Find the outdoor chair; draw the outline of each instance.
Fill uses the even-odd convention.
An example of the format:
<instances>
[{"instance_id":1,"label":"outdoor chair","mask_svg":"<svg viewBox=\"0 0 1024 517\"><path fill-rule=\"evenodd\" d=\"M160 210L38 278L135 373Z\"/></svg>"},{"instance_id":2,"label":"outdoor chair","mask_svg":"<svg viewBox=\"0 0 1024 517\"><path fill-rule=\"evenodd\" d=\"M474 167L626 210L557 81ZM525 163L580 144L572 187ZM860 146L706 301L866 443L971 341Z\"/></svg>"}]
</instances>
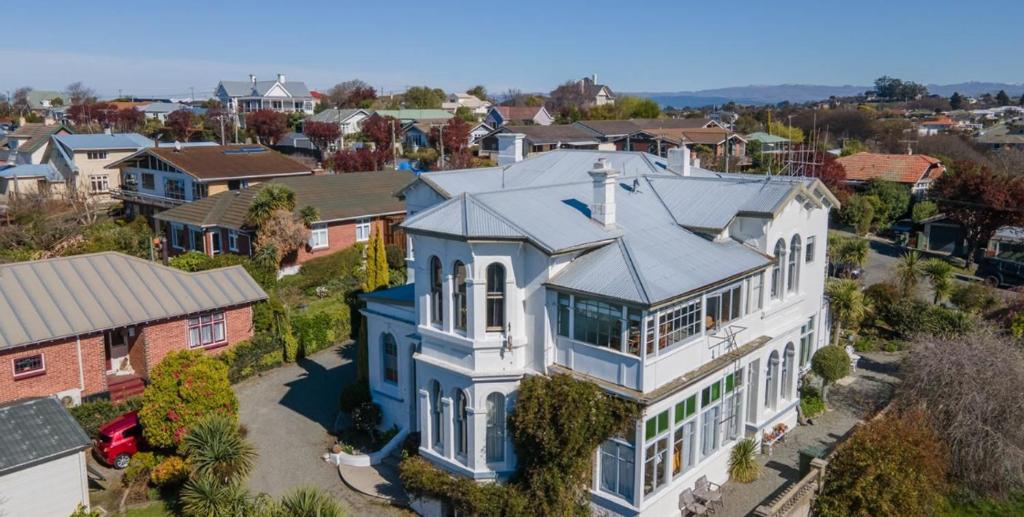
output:
<instances>
[{"instance_id":1,"label":"outdoor chair","mask_svg":"<svg viewBox=\"0 0 1024 517\"><path fill-rule=\"evenodd\" d=\"M698 502L695 497L691 489L686 489L680 494L679 505L681 512L683 512L684 517L690 515L707 515L708 509L705 505Z\"/></svg>"},{"instance_id":2,"label":"outdoor chair","mask_svg":"<svg viewBox=\"0 0 1024 517\"><path fill-rule=\"evenodd\" d=\"M857 371L857 364L861 357L855 351L854 347L850 345L845 346L845 351L850 359L850 363L851 371Z\"/></svg>"},{"instance_id":3,"label":"outdoor chair","mask_svg":"<svg viewBox=\"0 0 1024 517\"><path fill-rule=\"evenodd\" d=\"M723 506L721 486L708 480L706 476L701 476L696 482L693 494L706 505L710 508L716 504L720 507Z\"/></svg>"}]
</instances>

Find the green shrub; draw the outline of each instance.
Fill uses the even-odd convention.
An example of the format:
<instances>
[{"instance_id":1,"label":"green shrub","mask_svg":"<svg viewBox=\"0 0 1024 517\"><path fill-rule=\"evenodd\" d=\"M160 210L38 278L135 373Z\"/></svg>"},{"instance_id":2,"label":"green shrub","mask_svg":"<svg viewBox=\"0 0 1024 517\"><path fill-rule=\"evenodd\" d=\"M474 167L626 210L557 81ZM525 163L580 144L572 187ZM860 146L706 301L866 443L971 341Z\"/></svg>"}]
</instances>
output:
<instances>
[{"instance_id":1,"label":"green shrub","mask_svg":"<svg viewBox=\"0 0 1024 517\"><path fill-rule=\"evenodd\" d=\"M272 289L276 283L276 268L244 256L230 253L219 254L212 257L197 251L190 251L171 258L168 263L172 267L190 272L204 271L210 269L240 265L248 272L253 279L265 289Z\"/></svg>"},{"instance_id":2,"label":"green shrub","mask_svg":"<svg viewBox=\"0 0 1024 517\"><path fill-rule=\"evenodd\" d=\"M402 460L399 469L399 476L406 491L413 496L422 497L426 496L448 501L460 515L505 516L522 516L531 515L532 503L515 484L501 484L497 483L481 484L463 476L455 477L437 468L419 456L411 456Z\"/></svg>"},{"instance_id":3,"label":"green shrub","mask_svg":"<svg viewBox=\"0 0 1024 517\"><path fill-rule=\"evenodd\" d=\"M901 340L909 339L919 334L950 335L961 335L971 330L975 325L974 319L967 313L940 306L932 305L918 300L904 299L893 304L880 313L883 322L890 327L894 335Z\"/></svg>"},{"instance_id":4,"label":"green shrub","mask_svg":"<svg viewBox=\"0 0 1024 517\"><path fill-rule=\"evenodd\" d=\"M999 300L993 288L981 282L975 283L963 283L958 285L954 288L949 300L954 306L963 311L976 314L988 311L994 308L998 305Z\"/></svg>"},{"instance_id":5,"label":"green shrub","mask_svg":"<svg viewBox=\"0 0 1024 517\"><path fill-rule=\"evenodd\" d=\"M142 397L135 397L120 403L115 403L108 400L99 400L83 403L78 406L70 408L69 411L90 437L97 438L100 427L124 413L139 410L142 406Z\"/></svg>"},{"instance_id":6,"label":"green shrub","mask_svg":"<svg viewBox=\"0 0 1024 517\"><path fill-rule=\"evenodd\" d=\"M129 222L119 221L109 221L99 222L86 227L82 234L83 240L65 252L65 255L92 253L106 251L116 251L137 257L149 259L151 255L153 234L145 219L140 217Z\"/></svg>"},{"instance_id":7,"label":"green shrub","mask_svg":"<svg viewBox=\"0 0 1024 517\"><path fill-rule=\"evenodd\" d=\"M760 464L756 461L755 456L757 450L757 446L754 440L750 438L745 438L736 443L731 452L729 459L729 471L730 479L742 483L750 483L756 480L760 476L761 470Z\"/></svg>"},{"instance_id":8,"label":"green shrub","mask_svg":"<svg viewBox=\"0 0 1024 517\"><path fill-rule=\"evenodd\" d=\"M363 402L354 408L351 413L352 424L355 429L374 437L376 433L382 417L381 409L378 404L371 402Z\"/></svg>"},{"instance_id":9,"label":"green shrub","mask_svg":"<svg viewBox=\"0 0 1024 517\"><path fill-rule=\"evenodd\" d=\"M149 452L139 452L132 456L128 466L125 470L122 480L124 485L126 486L136 482L144 480L148 482L152 469L163 461L165 457Z\"/></svg>"},{"instance_id":10,"label":"green shrub","mask_svg":"<svg viewBox=\"0 0 1024 517\"><path fill-rule=\"evenodd\" d=\"M823 413L827 409L819 391L815 388L808 385L800 387L800 401L802 417L806 419L812 418Z\"/></svg>"},{"instance_id":11,"label":"green shrub","mask_svg":"<svg viewBox=\"0 0 1024 517\"><path fill-rule=\"evenodd\" d=\"M340 395L339 405L341 410L347 413L351 413L355 408L364 403L372 401L372 399L368 382L364 380L356 380L343 388Z\"/></svg>"},{"instance_id":12,"label":"green shrub","mask_svg":"<svg viewBox=\"0 0 1024 517\"><path fill-rule=\"evenodd\" d=\"M189 468L185 461L179 456L170 456L151 468L149 476L150 482L156 487L175 486L179 485L185 481L189 474Z\"/></svg>"},{"instance_id":13,"label":"green shrub","mask_svg":"<svg viewBox=\"0 0 1024 517\"><path fill-rule=\"evenodd\" d=\"M879 347L879 342L876 337L867 335L860 335L853 344L855 350L858 352L869 352L877 350Z\"/></svg>"},{"instance_id":14,"label":"green shrub","mask_svg":"<svg viewBox=\"0 0 1024 517\"><path fill-rule=\"evenodd\" d=\"M283 345L280 339L268 333L261 333L255 335L251 340L238 343L230 349L219 355L217 359L225 363L228 369L228 379L233 385L254 375L279 366L283 364Z\"/></svg>"},{"instance_id":15,"label":"green shrub","mask_svg":"<svg viewBox=\"0 0 1024 517\"><path fill-rule=\"evenodd\" d=\"M812 371L823 380L823 390L822 395L823 399L827 399L827 387L849 374L850 370L850 358L843 348L835 345L829 345L819 349L812 357Z\"/></svg>"},{"instance_id":16,"label":"green shrub","mask_svg":"<svg viewBox=\"0 0 1024 517\"><path fill-rule=\"evenodd\" d=\"M329 292L336 293L347 293L358 289L362 282L363 245L357 244L344 250L321 257L315 258L303 263L299 273L284 278L279 281L280 286L295 288L312 296L316 287L327 287Z\"/></svg>"},{"instance_id":17,"label":"green shrub","mask_svg":"<svg viewBox=\"0 0 1024 517\"><path fill-rule=\"evenodd\" d=\"M877 312L886 310L898 301L903 298L900 294L899 289L893 284L886 282L881 282L869 286L864 289L864 297Z\"/></svg>"},{"instance_id":18,"label":"green shrub","mask_svg":"<svg viewBox=\"0 0 1024 517\"><path fill-rule=\"evenodd\" d=\"M220 414L237 417L238 403L228 379L227 367L223 362L198 351L177 351L169 354L150 372L150 383L143 394L143 406L139 414L145 438L152 446L168 448L177 446L185 432L208 415Z\"/></svg>"},{"instance_id":19,"label":"green shrub","mask_svg":"<svg viewBox=\"0 0 1024 517\"><path fill-rule=\"evenodd\" d=\"M298 342L297 357L304 357L340 342L348 339L351 330L350 311L348 305L336 297L312 302L305 310L292 315L291 320L292 330Z\"/></svg>"}]
</instances>

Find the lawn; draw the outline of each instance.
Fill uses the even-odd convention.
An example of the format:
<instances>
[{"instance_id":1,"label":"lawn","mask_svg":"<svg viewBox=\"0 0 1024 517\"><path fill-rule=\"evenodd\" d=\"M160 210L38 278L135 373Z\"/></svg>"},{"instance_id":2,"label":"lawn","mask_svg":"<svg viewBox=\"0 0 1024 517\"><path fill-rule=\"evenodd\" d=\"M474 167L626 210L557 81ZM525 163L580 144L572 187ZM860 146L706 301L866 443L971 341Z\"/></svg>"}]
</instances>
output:
<instances>
[{"instance_id":1,"label":"lawn","mask_svg":"<svg viewBox=\"0 0 1024 517\"><path fill-rule=\"evenodd\" d=\"M941 515L945 517L999 517L1011 515L1024 515L1024 494L1009 498L1005 501L994 501L990 499L983 499L971 502L960 501L957 497L950 497L948 506Z\"/></svg>"},{"instance_id":2,"label":"lawn","mask_svg":"<svg viewBox=\"0 0 1024 517\"><path fill-rule=\"evenodd\" d=\"M157 501L144 506L126 509L125 517L173 517L176 515L167 508L164 502L160 501Z\"/></svg>"}]
</instances>

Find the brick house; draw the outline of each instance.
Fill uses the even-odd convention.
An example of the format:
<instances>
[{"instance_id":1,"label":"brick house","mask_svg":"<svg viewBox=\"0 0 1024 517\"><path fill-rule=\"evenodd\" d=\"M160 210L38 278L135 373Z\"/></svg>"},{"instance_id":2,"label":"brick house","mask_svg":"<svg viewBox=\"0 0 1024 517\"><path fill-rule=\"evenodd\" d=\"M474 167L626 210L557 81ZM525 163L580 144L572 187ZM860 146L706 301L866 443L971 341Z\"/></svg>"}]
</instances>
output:
<instances>
[{"instance_id":1,"label":"brick house","mask_svg":"<svg viewBox=\"0 0 1024 517\"><path fill-rule=\"evenodd\" d=\"M114 252L90 254L0 265L0 403L21 398L55 395L75 402L108 394L116 398L139 389L153 367L172 350L197 349L216 355L253 336L252 305L268 297L241 266L189 273Z\"/></svg>"},{"instance_id":2,"label":"brick house","mask_svg":"<svg viewBox=\"0 0 1024 517\"><path fill-rule=\"evenodd\" d=\"M159 213L155 216L167 241L170 254L174 255L193 250L203 252L211 256L221 253L232 253L250 256L256 251L255 238L256 230L248 220L247 214L256 195L266 184L281 184L295 192L296 211L310 205L318 211L319 219L312 226L307 244L283 260L282 269L288 273L310 259L340 251L358 242L367 242L373 233L379 232L388 244L405 247L405 237L396 226L404 219L405 205L394 194L416 179L411 173L400 171L379 171L328 175L281 178L237 191L222 193Z\"/></svg>"}]
</instances>

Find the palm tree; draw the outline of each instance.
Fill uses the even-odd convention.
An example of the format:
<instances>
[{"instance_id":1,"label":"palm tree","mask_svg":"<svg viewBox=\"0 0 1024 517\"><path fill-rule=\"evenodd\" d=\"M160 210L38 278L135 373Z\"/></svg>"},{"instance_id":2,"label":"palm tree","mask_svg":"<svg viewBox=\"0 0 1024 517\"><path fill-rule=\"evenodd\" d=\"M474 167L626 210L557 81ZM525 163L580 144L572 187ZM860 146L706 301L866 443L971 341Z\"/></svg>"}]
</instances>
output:
<instances>
[{"instance_id":1,"label":"palm tree","mask_svg":"<svg viewBox=\"0 0 1024 517\"><path fill-rule=\"evenodd\" d=\"M320 215L318 209L310 205L306 205L299 212L300 217L303 221L304 225L309 229L314 223L320 219Z\"/></svg>"},{"instance_id":2,"label":"palm tree","mask_svg":"<svg viewBox=\"0 0 1024 517\"><path fill-rule=\"evenodd\" d=\"M868 241L858 238L851 238L845 237L835 234L830 234L828 238L828 251L829 261L833 264L849 264L863 267L867 259L869 250Z\"/></svg>"},{"instance_id":3,"label":"palm tree","mask_svg":"<svg viewBox=\"0 0 1024 517\"><path fill-rule=\"evenodd\" d=\"M937 304L948 297L951 293L953 288L953 267L946 261L939 259L930 259L925 261L922 266L922 270L924 274L928 279L934 292L934 296L933 303Z\"/></svg>"},{"instance_id":4,"label":"palm tree","mask_svg":"<svg viewBox=\"0 0 1024 517\"><path fill-rule=\"evenodd\" d=\"M253 468L256 456L255 448L240 435L236 421L232 418L221 415L213 415L199 422L182 440L182 448L197 476L210 477L223 483L235 482L244 479Z\"/></svg>"},{"instance_id":5,"label":"palm tree","mask_svg":"<svg viewBox=\"0 0 1024 517\"><path fill-rule=\"evenodd\" d=\"M902 295L908 297L913 296L915 289L920 281L923 264L919 253L915 250L909 250L903 256L901 260L897 263L896 270L897 284L899 285Z\"/></svg>"},{"instance_id":6,"label":"palm tree","mask_svg":"<svg viewBox=\"0 0 1024 517\"><path fill-rule=\"evenodd\" d=\"M829 299L829 304L834 325L834 331L833 343L839 345L842 327L855 328L865 316L867 308L863 293L856 281L849 279L829 279L826 285L826 294Z\"/></svg>"},{"instance_id":7,"label":"palm tree","mask_svg":"<svg viewBox=\"0 0 1024 517\"><path fill-rule=\"evenodd\" d=\"M185 515L197 517L240 517L250 515L251 503L249 494L241 482L225 483L210 476L198 476L188 481L181 490L180 499Z\"/></svg>"},{"instance_id":8,"label":"palm tree","mask_svg":"<svg viewBox=\"0 0 1024 517\"><path fill-rule=\"evenodd\" d=\"M293 211L296 204L294 191L286 186L277 184L268 184L259 191L254 197L248 212L248 218L251 223L258 227L272 215L277 210L285 210L289 212Z\"/></svg>"},{"instance_id":9,"label":"palm tree","mask_svg":"<svg viewBox=\"0 0 1024 517\"><path fill-rule=\"evenodd\" d=\"M343 517L345 513L337 502L322 490L310 487L300 487L283 496L280 502L284 514L294 517Z\"/></svg>"}]
</instances>

